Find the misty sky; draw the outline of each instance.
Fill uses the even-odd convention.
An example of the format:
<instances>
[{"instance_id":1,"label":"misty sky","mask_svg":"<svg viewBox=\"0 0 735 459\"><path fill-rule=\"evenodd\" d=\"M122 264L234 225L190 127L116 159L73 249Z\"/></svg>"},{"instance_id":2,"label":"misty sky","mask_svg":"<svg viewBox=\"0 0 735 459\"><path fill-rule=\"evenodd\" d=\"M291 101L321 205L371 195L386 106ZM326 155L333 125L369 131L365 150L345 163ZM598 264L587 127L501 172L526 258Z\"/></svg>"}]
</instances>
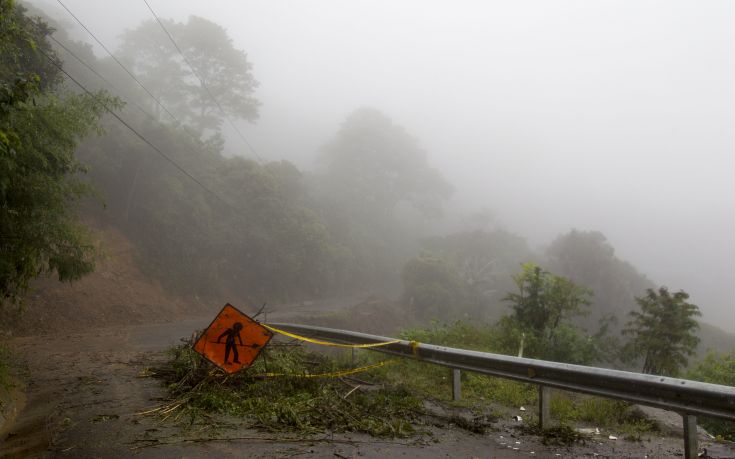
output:
<instances>
[{"instance_id":1,"label":"misty sky","mask_svg":"<svg viewBox=\"0 0 735 459\"><path fill-rule=\"evenodd\" d=\"M705 320L735 332L730 290L735 287L735 243L735 192L730 182L735 172L735 26L735 3L722 1L538 1L468 2L317 0L307 2L148 0L160 16L184 22L193 13L225 26L239 48L246 50L260 84L255 96L263 103L259 122L241 127L264 159L288 159L309 170L320 147L330 139L347 113L363 105L377 107L418 138L429 153L430 159L458 189L453 203L467 211L490 207L506 228L527 237L537 247L572 228L603 231L622 258L631 262L657 283L688 291L704 312ZM61 0L109 46L116 46L120 32L152 17L142 1ZM234 136L226 147L232 153L247 152ZM69 19L56 3L47 1L58 19Z\"/></svg>"}]
</instances>

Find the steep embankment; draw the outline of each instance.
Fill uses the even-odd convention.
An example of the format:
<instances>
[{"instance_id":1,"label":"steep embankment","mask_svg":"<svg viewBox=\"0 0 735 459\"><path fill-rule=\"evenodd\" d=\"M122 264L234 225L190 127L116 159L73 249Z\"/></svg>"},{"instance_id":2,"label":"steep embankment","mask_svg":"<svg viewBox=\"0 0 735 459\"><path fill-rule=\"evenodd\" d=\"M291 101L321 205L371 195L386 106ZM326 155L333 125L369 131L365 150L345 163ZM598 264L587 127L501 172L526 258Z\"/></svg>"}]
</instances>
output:
<instances>
[{"instance_id":1,"label":"steep embankment","mask_svg":"<svg viewBox=\"0 0 735 459\"><path fill-rule=\"evenodd\" d=\"M735 352L735 334L724 330L714 325L706 323L700 323L700 328L698 334L701 340L697 350L697 360L702 358L709 351L714 351L720 353L724 353Z\"/></svg>"},{"instance_id":2,"label":"steep embankment","mask_svg":"<svg viewBox=\"0 0 735 459\"><path fill-rule=\"evenodd\" d=\"M87 331L96 327L126 325L165 321L184 316L206 313L206 309L196 297L185 298L166 291L154 280L144 274L136 264L137 248L118 230L109 226L102 228L95 224L103 255L99 261L95 272L71 284L59 282L55 276L40 278L33 282L31 291L26 295L22 310L5 317L4 328L14 335L33 335L54 332Z\"/></svg>"}]
</instances>

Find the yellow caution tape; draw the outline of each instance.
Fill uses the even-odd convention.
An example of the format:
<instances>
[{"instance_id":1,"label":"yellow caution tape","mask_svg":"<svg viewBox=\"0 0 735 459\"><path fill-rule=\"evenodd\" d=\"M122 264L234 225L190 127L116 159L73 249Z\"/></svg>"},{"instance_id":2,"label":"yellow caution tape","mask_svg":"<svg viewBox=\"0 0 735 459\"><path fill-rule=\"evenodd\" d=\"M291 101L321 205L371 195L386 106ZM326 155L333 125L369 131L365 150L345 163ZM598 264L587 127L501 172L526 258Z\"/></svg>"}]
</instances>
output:
<instances>
[{"instance_id":1,"label":"yellow caution tape","mask_svg":"<svg viewBox=\"0 0 735 459\"><path fill-rule=\"evenodd\" d=\"M409 344L412 350L412 351L414 358L418 359L419 357L419 347L420 343L418 341L412 340Z\"/></svg>"},{"instance_id":2,"label":"yellow caution tape","mask_svg":"<svg viewBox=\"0 0 735 459\"><path fill-rule=\"evenodd\" d=\"M254 377L284 377L307 378L333 378L351 375L383 366L387 364L397 362L396 358L391 360L383 361L374 364L352 369L333 372L314 374L305 373L303 374L269 373L254 375Z\"/></svg>"},{"instance_id":3,"label":"yellow caution tape","mask_svg":"<svg viewBox=\"0 0 735 459\"><path fill-rule=\"evenodd\" d=\"M388 345L400 342L401 340L397 339L384 342L364 344L346 344L334 343L320 340L299 335L289 332L261 323L261 325L273 332L281 334L292 338L311 343L321 345L346 348L370 348Z\"/></svg>"}]
</instances>

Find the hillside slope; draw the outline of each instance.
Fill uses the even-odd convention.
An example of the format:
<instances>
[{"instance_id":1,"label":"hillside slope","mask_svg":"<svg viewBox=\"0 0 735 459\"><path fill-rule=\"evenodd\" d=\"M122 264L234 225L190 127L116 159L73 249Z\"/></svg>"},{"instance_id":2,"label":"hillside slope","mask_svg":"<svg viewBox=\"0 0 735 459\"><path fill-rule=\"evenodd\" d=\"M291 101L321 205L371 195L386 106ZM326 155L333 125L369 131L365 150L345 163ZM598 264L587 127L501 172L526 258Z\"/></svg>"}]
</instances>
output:
<instances>
[{"instance_id":1,"label":"hillside slope","mask_svg":"<svg viewBox=\"0 0 735 459\"><path fill-rule=\"evenodd\" d=\"M720 353L726 353L735 352L735 333L728 332L714 325L701 322L698 334L701 340L697 350L697 360L705 355L710 350Z\"/></svg>"},{"instance_id":2,"label":"hillside slope","mask_svg":"<svg viewBox=\"0 0 735 459\"><path fill-rule=\"evenodd\" d=\"M195 297L185 298L164 290L159 283L143 274L136 263L136 247L118 230L109 226L102 228L96 227L103 256L93 273L71 284L59 282L55 276L39 278L32 283L31 291L27 294L21 311L14 311L3 318L3 328L11 335L31 335L54 332L85 331L98 327L167 321L184 316L204 314L208 309Z\"/></svg>"}]
</instances>

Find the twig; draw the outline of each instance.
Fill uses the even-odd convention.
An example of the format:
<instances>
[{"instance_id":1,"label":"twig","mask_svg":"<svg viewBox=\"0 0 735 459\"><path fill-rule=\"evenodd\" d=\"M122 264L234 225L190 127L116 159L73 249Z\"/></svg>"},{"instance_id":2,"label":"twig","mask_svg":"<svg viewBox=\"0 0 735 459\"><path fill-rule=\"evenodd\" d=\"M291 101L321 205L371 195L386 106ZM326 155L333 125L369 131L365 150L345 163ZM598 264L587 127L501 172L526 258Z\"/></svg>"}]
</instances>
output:
<instances>
[{"instance_id":1,"label":"twig","mask_svg":"<svg viewBox=\"0 0 735 459\"><path fill-rule=\"evenodd\" d=\"M265 309L267 304L265 301L260 309L252 318L253 319L257 318Z\"/></svg>"},{"instance_id":2,"label":"twig","mask_svg":"<svg viewBox=\"0 0 735 459\"><path fill-rule=\"evenodd\" d=\"M135 415L144 415L153 413L161 410L165 408L166 407L162 405L146 411L140 412L135 413Z\"/></svg>"},{"instance_id":3,"label":"twig","mask_svg":"<svg viewBox=\"0 0 735 459\"><path fill-rule=\"evenodd\" d=\"M342 398L346 400L349 395L350 395L362 386L358 385L354 387L349 391L349 392L345 394Z\"/></svg>"},{"instance_id":4,"label":"twig","mask_svg":"<svg viewBox=\"0 0 735 459\"><path fill-rule=\"evenodd\" d=\"M169 414L171 413L187 402L187 400L184 400L179 403L172 406L170 405L165 409L160 412L163 414Z\"/></svg>"},{"instance_id":5,"label":"twig","mask_svg":"<svg viewBox=\"0 0 735 459\"><path fill-rule=\"evenodd\" d=\"M171 413L169 413L160 420L158 424L159 426L163 424L171 415Z\"/></svg>"}]
</instances>

